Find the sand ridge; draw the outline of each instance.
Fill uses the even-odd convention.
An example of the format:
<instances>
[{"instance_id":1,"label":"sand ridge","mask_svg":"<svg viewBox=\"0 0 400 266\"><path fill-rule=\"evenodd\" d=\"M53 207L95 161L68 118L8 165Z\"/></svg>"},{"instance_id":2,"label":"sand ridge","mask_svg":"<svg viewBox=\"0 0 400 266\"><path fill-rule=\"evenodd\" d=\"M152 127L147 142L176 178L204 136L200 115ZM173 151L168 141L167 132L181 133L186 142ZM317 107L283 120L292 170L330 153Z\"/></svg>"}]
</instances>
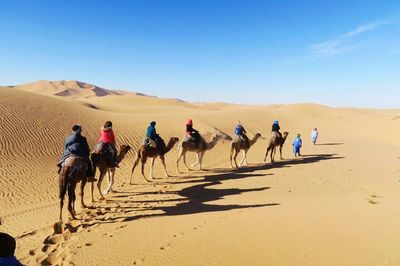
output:
<instances>
[{"instance_id":1,"label":"sand ridge","mask_svg":"<svg viewBox=\"0 0 400 266\"><path fill-rule=\"evenodd\" d=\"M13 87L0 87L0 215L1 221L0 230L16 235L18 244L17 256L28 266L48 262L61 265L134 265L244 265L339 265L396 265L400 263L398 252L399 194L400 180L398 135L400 124L398 119L390 119L398 114L400 110L388 110L333 108L312 104L254 106L223 104L198 104L131 94L112 93L99 97L93 90L95 86L77 82L58 82L37 83ZM283 130L291 132L284 148L284 161L262 164L267 139L260 139L249 152L248 159L250 165L238 170L229 169L229 142L219 142L214 149L206 153L204 161L205 171L193 171L178 176L175 171L176 148L166 156L168 172L174 177L164 178L160 163L156 162L154 182L146 183L136 171L134 178L135 185L129 185L128 180L135 152L130 152L116 173L116 192L107 196L105 201L97 201L88 209L78 209L80 221L66 221L66 230L63 235L54 235L52 225L58 218L58 183L55 164L61 154L63 142L73 124L80 123L91 147L96 143L100 126L107 120L112 120L119 144L129 144L137 151L149 121L156 119L158 132L166 139L173 136L183 138L185 120L192 117L196 126L208 139L215 129L230 135L237 120L242 120L251 137L258 132L268 138L271 121L279 118ZM303 159L293 159L291 143L296 133L304 135ZM310 130L318 126L321 136L320 145L314 146L309 145ZM69 94L56 95L64 88L72 89ZM190 155L188 161L194 161L194 156ZM90 185L85 192L89 196ZM95 190L96 201L100 197Z\"/></svg>"}]
</instances>

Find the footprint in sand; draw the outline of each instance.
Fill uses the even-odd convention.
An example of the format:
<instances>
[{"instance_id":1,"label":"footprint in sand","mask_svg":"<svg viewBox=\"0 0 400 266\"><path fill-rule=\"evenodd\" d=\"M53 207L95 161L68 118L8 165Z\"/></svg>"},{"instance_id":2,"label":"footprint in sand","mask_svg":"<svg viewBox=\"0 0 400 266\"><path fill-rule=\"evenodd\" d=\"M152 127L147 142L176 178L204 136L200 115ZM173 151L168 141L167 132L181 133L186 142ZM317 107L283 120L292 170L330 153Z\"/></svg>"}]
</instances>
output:
<instances>
[{"instance_id":1,"label":"footprint in sand","mask_svg":"<svg viewBox=\"0 0 400 266\"><path fill-rule=\"evenodd\" d=\"M136 265L141 265L144 261L144 259L142 258L138 258L140 259L135 260L133 264Z\"/></svg>"},{"instance_id":2,"label":"footprint in sand","mask_svg":"<svg viewBox=\"0 0 400 266\"><path fill-rule=\"evenodd\" d=\"M59 264L62 262L61 256L61 252L55 250L51 253L47 255L47 256L42 262L42 264L46 264L46 263L50 265L54 265Z\"/></svg>"},{"instance_id":3,"label":"footprint in sand","mask_svg":"<svg viewBox=\"0 0 400 266\"><path fill-rule=\"evenodd\" d=\"M170 248L171 246L171 244L169 243L160 247L161 250L166 250Z\"/></svg>"}]
</instances>

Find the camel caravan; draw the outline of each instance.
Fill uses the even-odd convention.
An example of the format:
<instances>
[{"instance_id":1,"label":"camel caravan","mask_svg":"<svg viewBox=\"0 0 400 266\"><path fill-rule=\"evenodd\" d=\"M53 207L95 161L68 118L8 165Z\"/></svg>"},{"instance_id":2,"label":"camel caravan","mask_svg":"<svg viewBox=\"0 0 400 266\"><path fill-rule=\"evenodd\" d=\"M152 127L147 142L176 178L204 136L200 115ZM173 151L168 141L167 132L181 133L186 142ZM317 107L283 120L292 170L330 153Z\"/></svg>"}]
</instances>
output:
<instances>
[{"instance_id":1,"label":"camel caravan","mask_svg":"<svg viewBox=\"0 0 400 266\"><path fill-rule=\"evenodd\" d=\"M81 181L80 194L82 207L86 207L84 200L84 189L87 182L91 182L91 198L94 203L94 184L97 180L97 187L100 195L100 199L105 200L104 196L113 191L116 170L121 162L131 150L130 146L126 144L120 146L119 153L116 147L116 143L111 121L107 121L100 130L100 137L94 149L90 151L86 138L82 134L82 128L78 125L72 126L72 133L66 140L64 146L64 152L58 164L59 169L60 223L62 223L62 212L65 196L68 191L68 210L72 218L76 220L75 204L76 196L75 191L77 184ZM141 163L141 174L146 182L151 182L153 178L153 171L155 160L160 157L166 178L170 176L167 171L165 157L177 144L178 148L176 167L177 174L181 173L179 166L181 159L187 171L193 171L197 166L199 170L203 170L203 159L206 152L214 148L220 140L225 141L231 141L229 159L231 167L235 169L248 164L247 159L248 150L262 137L258 132L250 139L240 121L236 125L233 138L216 129L208 142L193 126L193 122L190 118L186 124L185 138L181 141L176 137L171 137L166 145L156 131L156 122L152 121L148 127L144 141L137 151L129 179L129 184L133 184L133 175L137 166ZM270 138L265 155L264 162L270 152L271 163L273 163L277 147L280 152L280 159L282 160L282 149L289 133L285 132L281 133L278 121L274 121ZM197 161L189 166L186 160L187 152L196 153ZM151 158L149 180L145 175L144 168L148 158ZM102 181L107 174L108 184L105 190L101 190ZM243 150L243 158L237 164L237 155ZM97 169L99 173L98 179L95 178Z\"/></svg>"}]
</instances>

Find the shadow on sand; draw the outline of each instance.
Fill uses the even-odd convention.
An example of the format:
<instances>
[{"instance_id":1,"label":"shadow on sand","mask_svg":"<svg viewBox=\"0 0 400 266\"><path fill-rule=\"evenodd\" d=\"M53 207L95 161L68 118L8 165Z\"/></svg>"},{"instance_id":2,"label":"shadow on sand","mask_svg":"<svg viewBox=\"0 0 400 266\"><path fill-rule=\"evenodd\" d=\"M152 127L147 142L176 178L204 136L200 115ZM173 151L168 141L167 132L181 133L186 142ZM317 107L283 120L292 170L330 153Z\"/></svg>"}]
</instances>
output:
<instances>
[{"instance_id":1,"label":"shadow on sand","mask_svg":"<svg viewBox=\"0 0 400 266\"><path fill-rule=\"evenodd\" d=\"M100 223L127 222L144 218L181 215L187 215L199 213L225 211L239 209L264 207L281 205L277 202L271 203L247 205L239 205L235 204L225 205L210 203L228 196L235 195L239 195L244 193L264 191L270 189L270 187L262 187L245 189L235 188L215 188L214 186L222 184L222 181L258 177L263 177L274 174L253 173L257 171L315 163L326 160L331 160L344 159L336 154L316 154L303 156L299 159L279 161L272 164L272 163L253 165L234 170L221 168L213 169L214 173L208 175L191 178L190 180L181 180L162 182L158 182L158 184L172 184L197 183L186 188L175 191L167 191L160 193L159 191L141 192L119 192L106 202L124 203L129 206L117 206L116 216L100 221ZM140 201L133 199L133 195L155 195L162 196L163 199L156 200L156 199ZM176 200L167 197L172 195L179 196ZM137 204L147 204L149 207L138 207ZM136 213L143 210L148 213ZM127 199L123 201L119 200L125 197ZM163 203L172 204L167 206Z\"/></svg>"},{"instance_id":2,"label":"shadow on sand","mask_svg":"<svg viewBox=\"0 0 400 266\"><path fill-rule=\"evenodd\" d=\"M319 143L321 144L318 143L314 145L319 146L333 146L340 145L344 145L344 143Z\"/></svg>"}]
</instances>

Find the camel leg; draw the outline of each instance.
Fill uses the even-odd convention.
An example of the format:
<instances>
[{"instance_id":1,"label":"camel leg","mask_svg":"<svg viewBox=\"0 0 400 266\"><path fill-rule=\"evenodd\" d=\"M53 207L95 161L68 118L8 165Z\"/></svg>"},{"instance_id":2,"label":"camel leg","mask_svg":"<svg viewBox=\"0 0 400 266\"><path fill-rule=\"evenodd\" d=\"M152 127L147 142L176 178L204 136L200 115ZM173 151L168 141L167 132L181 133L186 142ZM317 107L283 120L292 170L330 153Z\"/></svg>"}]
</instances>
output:
<instances>
[{"instance_id":1,"label":"camel leg","mask_svg":"<svg viewBox=\"0 0 400 266\"><path fill-rule=\"evenodd\" d=\"M62 171L59 177L59 187L60 193L59 192L60 203L60 219L62 222L62 210L63 208L65 195L67 191L67 182L65 172L63 167Z\"/></svg>"},{"instance_id":2,"label":"camel leg","mask_svg":"<svg viewBox=\"0 0 400 266\"><path fill-rule=\"evenodd\" d=\"M160 159L164 169L165 175L165 177L170 177L167 171L165 160L165 158L162 154L162 156L160 156Z\"/></svg>"},{"instance_id":3,"label":"camel leg","mask_svg":"<svg viewBox=\"0 0 400 266\"><path fill-rule=\"evenodd\" d=\"M245 158L243 159L245 159L244 163L247 165L249 165L248 161L247 160L247 156L248 150L246 150L245 153Z\"/></svg>"},{"instance_id":4,"label":"camel leg","mask_svg":"<svg viewBox=\"0 0 400 266\"><path fill-rule=\"evenodd\" d=\"M91 182L91 202L94 203L95 202L94 195L94 182Z\"/></svg>"},{"instance_id":5,"label":"camel leg","mask_svg":"<svg viewBox=\"0 0 400 266\"><path fill-rule=\"evenodd\" d=\"M280 149L280 159L283 160L282 153L282 147L283 147L281 144L279 151Z\"/></svg>"},{"instance_id":6,"label":"camel leg","mask_svg":"<svg viewBox=\"0 0 400 266\"><path fill-rule=\"evenodd\" d=\"M236 148L235 150L235 154L233 160L236 168L238 168L239 167L237 163L237 157L239 153L239 152Z\"/></svg>"},{"instance_id":7,"label":"camel leg","mask_svg":"<svg viewBox=\"0 0 400 266\"><path fill-rule=\"evenodd\" d=\"M75 192L76 188L77 182L74 182L74 188L72 196L72 209L74 214L76 215L75 205L76 197L76 190Z\"/></svg>"},{"instance_id":8,"label":"camel leg","mask_svg":"<svg viewBox=\"0 0 400 266\"><path fill-rule=\"evenodd\" d=\"M101 185L105 175L106 175L108 169L104 170L106 171L102 170L104 171L100 171L100 174L99 179L97 183L97 187L100 195L101 200L105 200L104 196L101 190Z\"/></svg>"},{"instance_id":9,"label":"camel leg","mask_svg":"<svg viewBox=\"0 0 400 266\"><path fill-rule=\"evenodd\" d=\"M141 164L141 173L143 177L147 182L151 182L151 181L147 179L144 172L144 168L146 163L146 160L143 158L142 157Z\"/></svg>"},{"instance_id":10,"label":"camel leg","mask_svg":"<svg viewBox=\"0 0 400 266\"><path fill-rule=\"evenodd\" d=\"M138 156L135 161L131 171L131 175L130 177L129 184L132 184L132 179L134 171L138 164L140 160L140 157Z\"/></svg>"},{"instance_id":11,"label":"camel leg","mask_svg":"<svg viewBox=\"0 0 400 266\"><path fill-rule=\"evenodd\" d=\"M246 160L247 151L245 150L243 150L243 157L240 163L239 162L239 167L241 167Z\"/></svg>"},{"instance_id":12,"label":"camel leg","mask_svg":"<svg viewBox=\"0 0 400 266\"><path fill-rule=\"evenodd\" d=\"M200 169L202 172L203 169L202 164L203 160L204 152L201 152L199 156L199 163Z\"/></svg>"},{"instance_id":13,"label":"camel leg","mask_svg":"<svg viewBox=\"0 0 400 266\"><path fill-rule=\"evenodd\" d=\"M264 162L266 162L267 157L270 150L270 146L268 146L264 159Z\"/></svg>"},{"instance_id":14,"label":"camel leg","mask_svg":"<svg viewBox=\"0 0 400 266\"><path fill-rule=\"evenodd\" d=\"M229 161L230 159L230 164L232 168L234 168L232 160L233 158L233 147L231 147Z\"/></svg>"},{"instance_id":15,"label":"camel leg","mask_svg":"<svg viewBox=\"0 0 400 266\"><path fill-rule=\"evenodd\" d=\"M85 208L87 207L84 202L84 189L87 182L87 180L86 175L83 179L82 177L81 184L81 189L80 193L81 201L81 205L84 209Z\"/></svg>"},{"instance_id":16,"label":"camel leg","mask_svg":"<svg viewBox=\"0 0 400 266\"><path fill-rule=\"evenodd\" d=\"M76 182L72 181L68 187L68 210L71 215L73 219L77 219L75 215L75 212L73 206L73 202L75 198L75 192Z\"/></svg>"},{"instance_id":17,"label":"camel leg","mask_svg":"<svg viewBox=\"0 0 400 266\"><path fill-rule=\"evenodd\" d=\"M271 163L275 162L274 161L274 159L276 151L276 147L273 147L271 151Z\"/></svg>"},{"instance_id":18,"label":"camel leg","mask_svg":"<svg viewBox=\"0 0 400 266\"><path fill-rule=\"evenodd\" d=\"M115 174L116 170L117 169L113 168L111 170L111 182L112 180L109 192L116 192L113 190L113 186L115 182Z\"/></svg>"},{"instance_id":19,"label":"camel leg","mask_svg":"<svg viewBox=\"0 0 400 266\"><path fill-rule=\"evenodd\" d=\"M153 179L153 170L156 157L154 157L151 159L150 172L150 179Z\"/></svg>"},{"instance_id":20,"label":"camel leg","mask_svg":"<svg viewBox=\"0 0 400 266\"><path fill-rule=\"evenodd\" d=\"M184 148L180 147L178 153L178 155L176 163L176 168L177 174L180 174L179 167L179 162L180 160L183 156L183 149Z\"/></svg>"},{"instance_id":21,"label":"camel leg","mask_svg":"<svg viewBox=\"0 0 400 266\"><path fill-rule=\"evenodd\" d=\"M116 168L109 168L107 172L108 180L108 185L106 189L105 189L103 193L106 195L111 191L112 191L112 187L114 183L115 169Z\"/></svg>"},{"instance_id":22,"label":"camel leg","mask_svg":"<svg viewBox=\"0 0 400 266\"><path fill-rule=\"evenodd\" d=\"M197 160L193 165L192 163L191 168L195 168L198 164L199 165L200 160L199 156L200 158L199 153L195 154L197 155Z\"/></svg>"},{"instance_id":23,"label":"camel leg","mask_svg":"<svg viewBox=\"0 0 400 266\"><path fill-rule=\"evenodd\" d=\"M191 170L187 164L186 159L186 153L184 153L183 156L183 160L184 164L186 167L188 171L192 171Z\"/></svg>"}]
</instances>

